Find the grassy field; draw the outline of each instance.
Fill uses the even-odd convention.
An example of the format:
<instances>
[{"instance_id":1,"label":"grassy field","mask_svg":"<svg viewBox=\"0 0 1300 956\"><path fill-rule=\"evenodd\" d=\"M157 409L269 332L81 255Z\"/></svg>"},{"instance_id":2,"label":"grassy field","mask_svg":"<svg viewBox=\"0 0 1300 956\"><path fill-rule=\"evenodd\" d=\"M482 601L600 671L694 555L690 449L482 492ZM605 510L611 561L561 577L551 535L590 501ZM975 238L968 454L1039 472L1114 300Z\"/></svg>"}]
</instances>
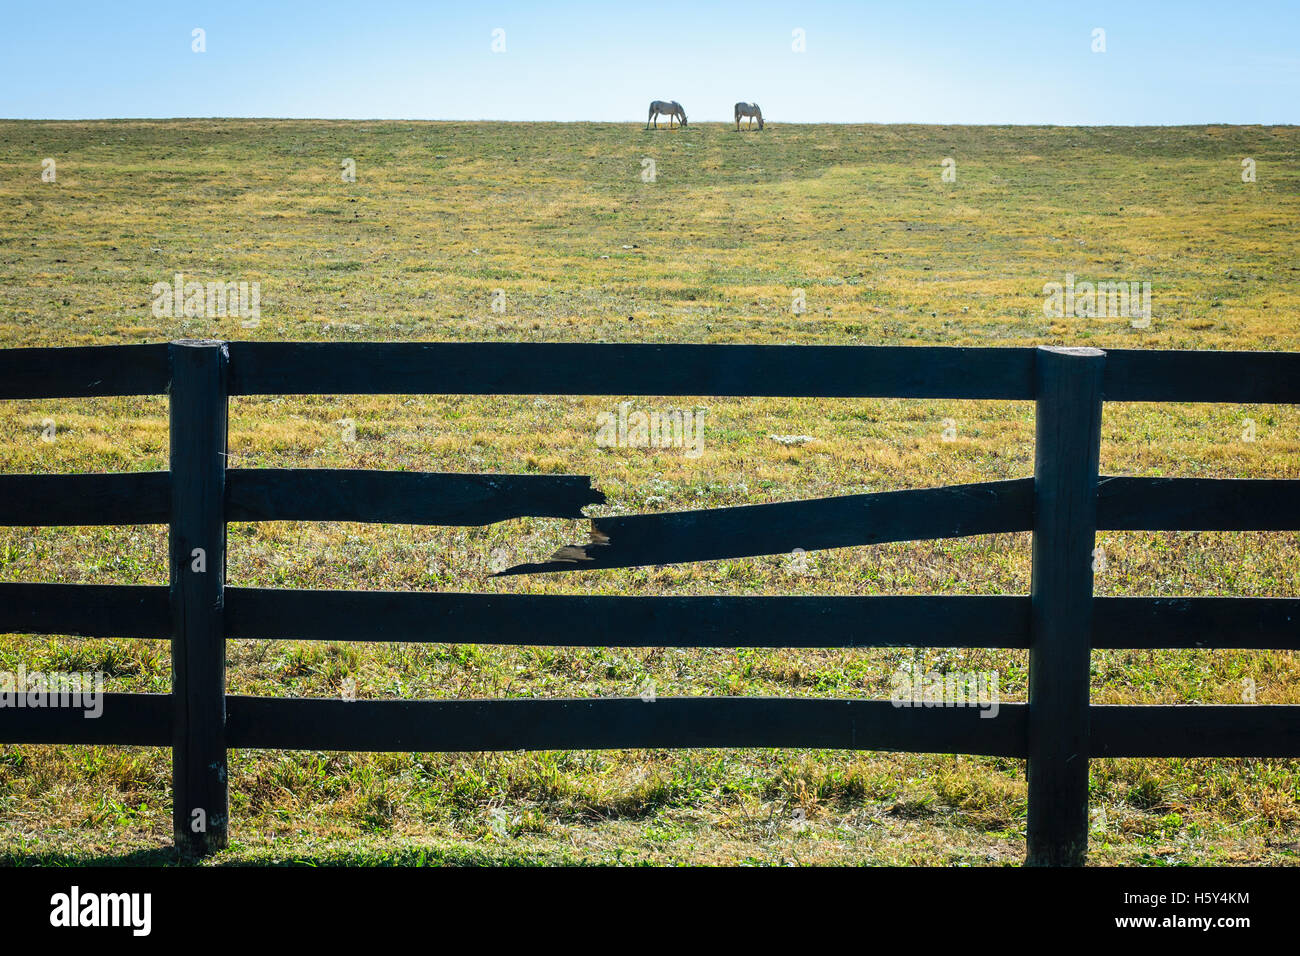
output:
<instances>
[{"instance_id":1,"label":"grassy field","mask_svg":"<svg viewBox=\"0 0 1300 956\"><path fill-rule=\"evenodd\" d=\"M1294 127L1066 128L769 125L760 135L713 124L646 132L639 125L187 120L0 124L0 347L151 342L173 339L636 341L1300 349L1300 130ZM1024 851L1024 762L951 756L775 750L383 755L232 751L232 846L212 862L394 863L1019 863ZM233 400L231 465L586 473L609 498L593 515L677 510L1025 476L1032 472L1033 418L1028 402L637 399L634 409L705 408L704 452L598 447L595 420L626 397L340 397ZM558 545L586 539L583 521L524 520L471 529L275 523L230 526L230 583L290 587L643 594L1025 593L1030 579L1027 534L893 545L662 568L491 579L492 561L541 561ZM451 633L445 644L387 645L238 641L228 645L228 686L236 693L337 697L350 677L359 697L634 696L652 681L659 695L885 696L898 666L999 671L1003 701L1025 699L1026 655L991 651L793 651L484 647ZM1300 858L1300 766L1293 760L1096 760L1092 765L1092 863L1296 863ZM170 752L150 749L0 746L0 862L170 861ZM1300 478L1300 412L1290 406L1108 405L1100 462L1107 474ZM1102 533L1098 594L1300 595L1296 534ZM0 413L0 471L63 472L165 469L166 402L161 398L4 403ZM1240 702L1249 680L1259 703L1300 703L1300 661L1286 652L1094 652L1095 703ZM165 528L0 529L0 580L165 584ZM18 635L0 640L0 670L106 671L109 690L167 691L167 644ZM261 324L247 329L237 319L155 318L150 288L179 272L198 281L260 281ZM1153 321L1044 316L1043 285L1085 279L1151 282ZM1256 160L1257 182L1242 182L1244 157ZM803 445L781 445L771 435L811 435ZM41 182L44 158L55 160L56 181ZM955 159L956 182L942 181L943 159ZM343 160L355 160L356 182L342 180Z\"/></svg>"}]
</instances>

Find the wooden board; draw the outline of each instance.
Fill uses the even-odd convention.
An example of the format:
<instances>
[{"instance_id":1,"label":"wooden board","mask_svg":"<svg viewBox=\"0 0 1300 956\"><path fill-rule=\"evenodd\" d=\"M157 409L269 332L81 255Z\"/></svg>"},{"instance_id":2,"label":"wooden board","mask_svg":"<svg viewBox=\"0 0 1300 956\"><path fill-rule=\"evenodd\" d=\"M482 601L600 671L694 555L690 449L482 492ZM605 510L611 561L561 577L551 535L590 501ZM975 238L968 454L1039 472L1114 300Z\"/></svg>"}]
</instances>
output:
<instances>
[{"instance_id":1,"label":"wooden board","mask_svg":"<svg viewBox=\"0 0 1300 956\"><path fill-rule=\"evenodd\" d=\"M349 343L231 342L233 394L491 394L744 395L855 397L1032 399L1033 348L542 343ZM1300 403L1300 353L1108 349L1104 386L1105 400L1259 403ZM0 399L68 398L166 393L169 380L166 343L141 345L0 349Z\"/></svg>"},{"instance_id":2,"label":"wooden board","mask_svg":"<svg viewBox=\"0 0 1300 956\"><path fill-rule=\"evenodd\" d=\"M1300 650L1300 598L1185 597L1163 598L1137 597L1094 597L1092 647L1103 649L1158 649L1191 648Z\"/></svg>"},{"instance_id":3,"label":"wooden board","mask_svg":"<svg viewBox=\"0 0 1300 956\"><path fill-rule=\"evenodd\" d=\"M164 394L170 381L167 344L0 349L0 399L80 398L106 396Z\"/></svg>"},{"instance_id":4,"label":"wooden board","mask_svg":"<svg viewBox=\"0 0 1300 956\"><path fill-rule=\"evenodd\" d=\"M582 507L606 502L604 494L591 488L590 478L581 476L435 473L333 469L232 469L227 472L227 519L232 521L317 520L433 525L482 525L524 516L583 518Z\"/></svg>"},{"instance_id":5,"label":"wooden board","mask_svg":"<svg viewBox=\"0 0 1300 956\"><path fill-rule=\"evenodd\" d=\"M167 587L42 583L0 583L0 633L52 634L107 638L170 638L171 622Z\"/></svg>"},{"instance_id":6,"label":"wooden board","mask_svg":"<svg viewBox=\"0 0 1300 956\"><path fill-rule=\"evenodd\" d=\"M1112 477L1101 477L1098 487L1098 528L1105 530L1210 530L1231 531L1254 530L1300 530L1300 480L1274 479L1227 479Z\"/></svg>"},{"instance_id":7,"label":"wooden board","mask_svg":"<svg viewBox=\"0 0 1300 956\"><path fill-rule=\"evenodd\" d=\"M1091 707L1091 756L1098 757L1300 757L1300 705L1104 705Z\"/></svg>"},{"instance_id":8,"label":"wooden board","mask_svg":"<svg viewBox=\"0 0 1300 956\"><path fill-rule=\"evenodd\" d=\"M0 707L0 744L57 744L124 745L167 747L172 744L172 696L165 694L104 693L99 717L87 717L84 709L69 707L47 708Z\"/></svg>"},{"instance_id":9,"label":"wooden board","mask_svg":"<svg viewBox=\"0 0 1300 956\"><path fill-rule=\"evenodd\" d=\"M1158 350L1107 349L1103 388L1104 400L1134 402L1277 403L1300 403L1300 353L1252 351Z\"/></svg>"},{"instance_id":10,"label":"wooden board","mask_svg":"<svg viewBox=\"0 0 1300 956\"><path fill-rule=\"evenodd\" d=\"M668 564L816 550L907 540L916 540L1030 530L1032 517L1033 479L1016 480L846 496L762 505L592 519L592 543L561 548L547 562L523 564L502 571L504 575Z\"/></svg>"},{"instance_id":11,"label":"wooden board","mask_svg":"<svg viewBox=\"0 0 1300 956\"><path fill-rule=\"evenodd\" d=\"M426 642L546 646L693 647L1027 647L1029 598L1021 596L934 596L924 595L843 597L771 596L705 596L671 597L589 595L540 595L226 588L225 599L227 633L230 638L348 641Z\"/></svg>"},{"instance_id":12,"label":"wooden board","mask_svg":"<svg viewBox=\"0 0 1300 956\"><path fill-rule=\"evenodd\" d=\"M1024 756L1024 704L1002 704L995 718L983 718L979 707L894 707L890 701L860 700L708 697L641 699L378 700L294 699L230 696L227 701L229 742L231 747L390 752L619 749L628 748L825 748Z\"/></svg>"},{"instance_id":13,"label":"wooden board","mask_svg":"<svg viewBox=\"0 0 1300 956\"><path fill-rule=\"evenodd\" d=\"M84 526L158 524L168 522L170 513L170 474L166 472L129 472L100 474L16 474L0 475L0 526Z\"/></svg>"},{"instance_id":14,"label":"wooden board","mask_svg":"<svg viewBox=\"0 0 1300 956\"><path fill-rule=\"evenodd\" d=\"M1031 399L1032 349L1009 348L541 343L337 343L231 342L232 394L523 394L699 396L788 396Z\"/></svg>"}]
</instances>

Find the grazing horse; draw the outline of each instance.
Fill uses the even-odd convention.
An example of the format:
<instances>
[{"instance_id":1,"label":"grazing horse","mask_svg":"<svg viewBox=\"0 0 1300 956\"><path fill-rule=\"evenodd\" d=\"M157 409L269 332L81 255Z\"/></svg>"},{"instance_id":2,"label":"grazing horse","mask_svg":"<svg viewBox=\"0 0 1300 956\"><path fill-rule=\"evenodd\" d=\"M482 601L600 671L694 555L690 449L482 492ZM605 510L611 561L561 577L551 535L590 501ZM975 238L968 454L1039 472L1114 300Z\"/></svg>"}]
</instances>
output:
<instances>
[{"instance_id":1,"label":"grazing horse","mask_svg":"<svg viewBox=\"0 0 1300 956\"><path fill-rule=\"evenodd\" d=\"M748 128L752 128L753 120L756 118L758 122L758 126L761 131L764 127L764 123L760 107L755 103L739 102L735 104L734 112L737 132L740 128L740 121L742 117L749 117L749 124Z\"/></svg>"},{"instance_id":2,"label":"grazing horse","mask_svg":"<svg viewBox=\"0 0 1300 956\"><path fill-rule=\"evenodd\" d=\"M685 111L681 104L675 101L668 102L664 101L653 101L650 105L646 129L650 128L651 119L657 130L657 115L668 115L671 129L673 118L676 117L681 126L687 125L687 119Z\"/></svg>"}]
</instances>

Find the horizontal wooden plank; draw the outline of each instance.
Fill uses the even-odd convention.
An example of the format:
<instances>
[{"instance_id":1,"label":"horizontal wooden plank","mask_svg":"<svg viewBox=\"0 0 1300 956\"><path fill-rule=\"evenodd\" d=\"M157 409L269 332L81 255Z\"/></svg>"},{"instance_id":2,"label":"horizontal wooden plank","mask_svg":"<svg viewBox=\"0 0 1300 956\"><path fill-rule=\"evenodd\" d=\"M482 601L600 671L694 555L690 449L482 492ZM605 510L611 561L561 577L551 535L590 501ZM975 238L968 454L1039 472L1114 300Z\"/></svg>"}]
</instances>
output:
<instances>
[{"instance_id":1,"label":"horizontal wooden plank","mask_svg":"<svg viewBox=\"0 0 1300 956\"><path fill-rule=\"evenodd\" d=\"M1090 749L1092 757L1300 757L1300 705L1095 705L1090 708Z\"/></svg>"},{"instance_id":2,"label":"horizontal wooden plank","mask_svg":"<svg viewBox=\"0 0 1300 956\"><path fill-rule=\"evenodd\" d=\"M980 707L895 707L891 702L870 700L708 697L641 699L376 700L296 699L231 696L227 698L227 734L230 747L247 748L413 752L659 748L824 748L1023 756L1025 745L1024 704L1002 704L993 718L982 717Z\"/></svg>"},{"instance_id":3,"label":"horizontal wooden plank","mask_svg":"<svg viewBox=\"0 0 1300 956\"><path fill-rule=\"evenodd\" d=\"M231 342L233 394L561 394L983 398L1030 399L1033 349L1015 348L547 343L343 343ZM1300 353L1109 349L1103 390L1107 401L1158 401L1300 403ZM159 344L0 349L0 399L30 399L166 393L169 380L166 343Z\"/></svg>"},{"instance_id":4,"label":"horizontal wooden plank","mask_svg":"<svg viewBox=\"0 0 1300 956\"><path fill-rule=\"evenodd\" d=\"M170 636L171 626L167 587L34 583L0 583L0 633L52 634L107 638L166 638Z\"/></svg>"},{"instance_id":5,"label":"horizontal wooden plank","mask_svg":"<svg viewBox=\"0 0 1300 956\"><path fill-rule=\"evenodd\" d=\"M231 394L504 394L891 397L910 398L1031 399L1032 348L913 347L452 342L362 343L231 342Z\"/></svg>"},{"instance_id":6,"label":"horizontal wooden plank","mask_svg":"<svg viewBox=\"0 0 1300 956\"><path fill-rule=\"evenodd\" d=\"M1027 648L1029 599L1022 596L866 596L856 597L754 596L703 596L669 597L591 595L537 595L226 588L225 619L229 638L496 644L543 646L692 647L952 647Z\"/></svg>"},{"instance_id":7,"label":"horizontal wooden plank","mask_svg":"<svg viewBox=\"0 0 1300 956\"><path fill-rule=\"evenodd\" d=\"M334 469L232 469L227 472L227 519L254 521L285 520L317 521L321 520L456 526L481 525L526 516L568 518L583 518L582 507L606 502L604 494L592 488L589 477L552 475L464 474Z\"/></svg>"},{"instance_id":8,"label":"horizontal wooden plank","mask_svg":"<svg viewBox=\"0 0 1300 956\"><path fill-rule=\"evenodd\" d=\"M0 399L32 399L165 394L170 380L167 344L127 345L0 349Z\"/></svg>"},{"instance_id":9,"label":"horizontal wooden plank","mask_svg":"<svg viewBox=\"0 0 1300 956\"><path fill-rule=\"evenodd\" d=\"M1107 349L1103 385L1103 397L1108 401L1240 403L1300 403L1300 352L1154 350Z\"/></svg>"},{"instance_id":10,"label":"horizontal wooden plank","mask_svg":"<svg viewBox=\"0 0 1300 956\"><path fill-rule=\"evenodd\" d=\"M1098 649L1164 649L1187 648L1300 650L1300 598L1187 597L1167 598L1133 597L1097 597L1093 601L1092 647Z\"/></svg>"},{"instance_id":11,"label":"horizontal wooden plank","mask_svg":"<svg viewBox=\"0 0 1300 956\"><path fill-rule=\"evenodd\" d=\"M546 562L517 565L500 573L506 575L667 564L806 551L908 540L919 540L1029 530L1032 523L1033 478L867 494L749 506L592 519L592 542L560 549Z\"/></svg>"},{"instance_id":12,"label":"horizontal wooden plank","mask_svg":"<svg viewBox=\"0 0 1300 956\"><path fill-rule=\"evenodd\" d=\"M1024 756L1025 704L1000 703L996 718L983 718L978 707L902 708L885 701L770 698L548 699L422 701L227 697L229 746L245 748L415 752L441 751L792 747ZM1095 705L1090 710L1092 757L1300 757L1300 705ZM0 744L170 745L171 695L106 693L100 717L88 718L83 709L0 706Z\"/></svg>"},{"instance_id":13,"label":"horizontal wooden plank","mask_svg":"<svg viewBox=\"0 0 1300 956\"><path fill-rule=\"evenodd\" d=\"M149 524L166 523L170 516L170 476L168 472L130 472L98 474L0 474L0 526L76 526Z\"/></svg>"},{"instance_id":14,"label":"horizontal wooden plank","mask_svg":"<svg viewBox=\"0 0 1300 956\"><path fill-rule=\"evenodd\" d=\"M1104 530L1211 530L1230 531L1253 530L1300 530L1300 480L1276 479L1220 479L1121 477L1104 476L1099 479L1097 528Z\"/></svg>"},{"instance_id":15,"label":"horizontal wooden plank","mask_svg":"<svg viewBox=\"0 0 1300 956\"><path fill-rule=\"evenodd\" d=\"M125 745L171 747L172 696L165 694L103 693L102 701L88 700L92 712L103 703L98 717L89 717L86 709L67 707L46 708L0 706L0 744L56 744Z\"/></svg>"},{"instance_id":16,"label":"horizontal wooden plank","mask_svg":"<svg viewBox=\"0 0 1300 956\"><path fill-rule=\"evenodd\" d=\"M594 519L594 532L655 553L686 544L720 558L908 540L1027 530L1033 479L1023 479L719 509ZM606 500L584 476L455 474L322 469L231 469L229 475L228 520L347 520L398 523L473 525L522 516L581 517L581 507ZM1104 530L1300 530L1300 480L1101 477L1098 486L1098 528ZM168 472L0 475L0 526L116 525L166 523L170 516L170 477ZM596 567L675 563L651 556L622 564L595 563L614 558L608 544L566 549L562 563ZM681 556L674 561L712 559Z\"/></svg>"}]
</instances>

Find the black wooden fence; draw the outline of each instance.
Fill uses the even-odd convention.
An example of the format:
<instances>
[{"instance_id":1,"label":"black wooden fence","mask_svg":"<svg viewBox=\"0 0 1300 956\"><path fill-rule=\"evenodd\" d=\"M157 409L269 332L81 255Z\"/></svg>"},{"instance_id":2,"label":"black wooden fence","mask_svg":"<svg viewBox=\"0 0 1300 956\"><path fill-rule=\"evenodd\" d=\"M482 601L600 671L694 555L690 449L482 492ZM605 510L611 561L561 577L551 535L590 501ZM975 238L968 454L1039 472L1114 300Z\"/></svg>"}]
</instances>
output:
<instances>
[{"instance_id":1,"label":"black wooden fence","mask_svg":"<svg viewBox=\"0 0 1300 956\"><path fill-rule=\"evenodd\" d=\"M1300 354L1072 349L446 343L334 344L180 341L165 345L0 350L0 400L170 394L170 472L0 476L0 525L170 524L170 587L0 583L0 631L172 640L172 694L107 694L101 718L87 721L78 710L0 708L0 742L171 746L176 843L200 852L224 846L228 830L226 755L229 748L398 751L739 747L834 748L998 755L1028 759L1028 863L1080 864L1086 852L1088 757L1300 756L1300 706L1090 706L1090 648L1300 648L1300 598L1093 598L1091 561L1096 530L1300 530L1300 481L1098 477L1102 402L1300 403ZM1033 531L1032 586L1028 596L748 597L630 597L316 591L228 587L224 581L227 521L310 520L477 525L519 516L580 516L582 506L602 499L582 477L226 468L228 395L319 394L558 394L861 397L1035 400L1037 457L1032 479L593 521L606 543L587 547L583 569L682 562L986 533ZM361 701L261 698L225 694L226 638L443 642L573 646L786 647L936 646L1029 649L1029 703L1001 705L997 719L980 719L978 708L898 708L879 700L738 698ZM553 561L516 572L567 570L580 565Z\"/></svg>"}]
</instances>

